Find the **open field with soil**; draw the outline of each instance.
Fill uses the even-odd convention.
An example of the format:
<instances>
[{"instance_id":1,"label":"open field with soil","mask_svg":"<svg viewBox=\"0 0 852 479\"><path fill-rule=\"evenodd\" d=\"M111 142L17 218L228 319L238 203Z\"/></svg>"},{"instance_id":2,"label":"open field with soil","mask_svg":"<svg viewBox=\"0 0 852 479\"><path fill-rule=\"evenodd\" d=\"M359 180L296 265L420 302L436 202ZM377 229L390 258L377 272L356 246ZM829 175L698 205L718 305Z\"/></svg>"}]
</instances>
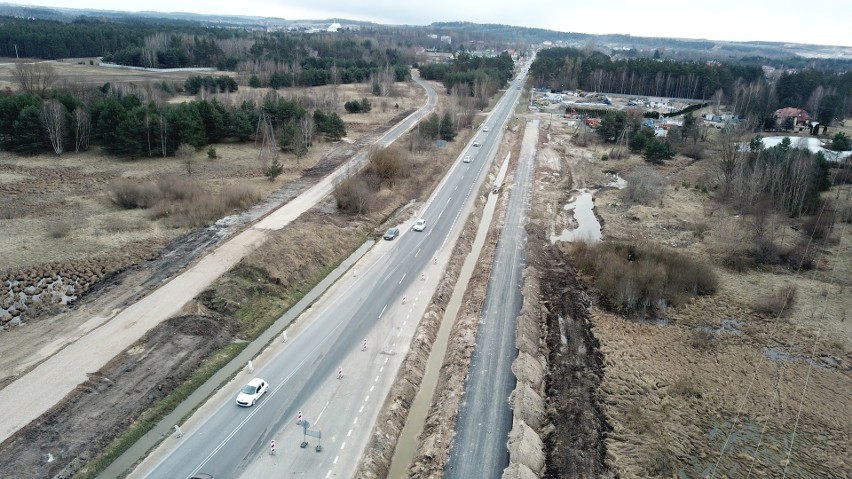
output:
<instances>
[{"instance_id":1,"label":"open field with soil","mask_svg":"<svg viewBox=\"0 0 852 479\"><path fill-rule=\"evenodd\" d=\"M649 316L616 314L602 296L589 272L577 272L591 301L588 310L594 341L598 343L603 373L594 400L611 430L604 433L606 467L619 477L849 477L852 473L849 461L852 417L843 405L852 402L852 328L848 320L852 243L845 222L837 222L826 241L808 241L804 219L774 213L758 226L753 218L716 201L711 165L718 152L712 142L702 143L706 159L695 161L680 155L652 169L663 179L664 194L646 206L630 200L624 191L613 186L612 172L625 179L647 165L638 154L622 160L599 160L611 148L595 138L585 148L571 144L574 127L557 120L541 152L534 219L545 232L545 248L558 248L577 259L587 248L553 240L564 230L578 226L572 211L564 208L582 187L594 190L594 212L602 225L603 242L642 243L671 256L675 251L712 269L718 283L714 294L678 298ZM735 271L722 265L730 262L731 252L748 245L756 227L764 228L780 249L806 244L815 268L797 270L795 261ZM849 201L849 185L834 186L825 196ZM595 477L591 474L545 475L545 477ZM586 369L581 376L596 375L595 369ZM549 401L565 401L564 397L554 396ZM785 295L793 295L794 301L784 302Z\"/></svg>"}]
</instances>

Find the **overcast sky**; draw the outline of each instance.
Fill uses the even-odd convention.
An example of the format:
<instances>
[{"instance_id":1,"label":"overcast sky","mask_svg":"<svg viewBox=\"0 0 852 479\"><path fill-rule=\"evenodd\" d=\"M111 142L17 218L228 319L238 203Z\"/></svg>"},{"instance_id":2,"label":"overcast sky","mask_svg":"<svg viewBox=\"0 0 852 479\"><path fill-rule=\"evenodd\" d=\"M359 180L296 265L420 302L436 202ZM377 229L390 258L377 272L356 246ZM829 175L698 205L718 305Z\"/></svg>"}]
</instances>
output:
<instances>
[{"instance_id":1,"label":"overcast sky","mask_svg":"<svg viewBox=\"0 0 852 479\"><path fill-rule=\"evenodd\" d=\"M464 21L534 27L570 32L593 33L617 33L644 36L691 38L740 41L756 40L852 46L852 0L793 1L789 0L616 0L579 1L575 0L414 0L153 0L122 2L111 0L32 0L24 3L46 6L115 10L208 13L278 17L290 20L340 18L390 24L423 25L438 21Z\"/></svg>"}]
</instances>

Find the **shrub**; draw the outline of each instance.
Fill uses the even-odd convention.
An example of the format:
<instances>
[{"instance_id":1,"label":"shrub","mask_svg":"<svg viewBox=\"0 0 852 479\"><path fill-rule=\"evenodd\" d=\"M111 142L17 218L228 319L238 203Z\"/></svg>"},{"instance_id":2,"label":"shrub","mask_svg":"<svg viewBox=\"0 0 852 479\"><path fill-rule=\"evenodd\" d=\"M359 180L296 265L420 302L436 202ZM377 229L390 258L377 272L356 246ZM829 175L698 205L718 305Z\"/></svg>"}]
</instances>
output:
<instances>
[{"instance_id":1,"label":"shrub","mask_svg":"<svg viewBox=\"0 0 852 479\"><path fill-rule=\"evenodd\" d=\"M677 378L672 384L669 391L672 394L678 395L690 399L701 399L703 395L699 383L691 376L685 375Z\"/></svg>"},{"instance_id":2,"label":"shrub","mask_svg":"<svg viewBox=\"0 0 852 479\"><path fill-rule=\"evenodd\" d=\"M360 176L354 176L341 181L335 188L333 194L337 203L338 210L344 213L352 215L358 215L368 213L371 209L374 195L371 191L365 180Z\"/></svg>"},{"instance_id":3,"label":"shrub","mask_svg":"<svg viewBox=\"0 0 852 479\"><path fill-rule=\"evenodd\" d=\"M752 309L759 313L775 317L780 317L789 312L795 302L797 293L797 287L791 284L779 288L763 295L757 298L752 305Z\"/></svg>"},{"instance_id":4,"label":"shrub","mask_svg":"<svg viewBox=\"0 0 852 479\"><path fill-rule=\"evenodd\" d=\"M658 203L662 198L665 192L665 186L664 179L650 167L646 166L639 166L624 177L628 184L623 191L623 195L626 201L648 205Z\"/></svg>"},{"instance_id":5,"label":"shrub","mask_svg":"<svg viewBox=\"0 0 852 479\"><path fill-rule=\"evenodd\" d=\"M210 146L207 151L208 158L211 159L215 159L217 158L217 154L216 150L214 146Z\"/></svg>"},{"instance_id":6,"label":"shrub","mask_svg":"<svg viewBox=\"0 0 852 479\"><path fill-rule=\"evenodd\" d=\"M264 171L264 174L270 182L274 181L275 179L283 173L283 166L278 159L274 159Z\"/></svg>"},{"instance_id":7,"label":"shrub","mask_svg":"<svg viewBox=\"0 0 852 479\"><path fill-rule=\"evenodd\" d=\"M683 155L695 160L701 160L705 158L705 149L703 145L695 143L691 143L693 144L688 144L682 148L682 153Z\"/></svg>"},{"instance_id":8,"label":"shrub","mask_svg":"<svg viewBox=\"0 0 852 479\"><path fill-rule=\"evenodd\" d=\"M147 181L140 182L139 180L125 178L113 181L110 185L109 189L110 197L113 203L125 209L146 208L152 207L159 197L159 189L153 182Z\"/></svg>"},{"instance_id":9,"label":"shrub","mask_svg":"<svg viewBox=\"0 0 852 479\"><path fill-rule=\"evenodd\" d=\"M384 181L391 183L396 179L407 176L409 168L406 168L404 152L397 148L389 147L382 149L376 149L370 152L369 157L369 161L368 172L374 175Z\"/></svg>"},{"instance_id":10,"label":"shrub","mask_svg":"<svg viewBox=\"0 0 852 479\"><path fill-rule=\"evenodd\" d=\"M68 219L60 219L62 220L54 221L50 222L47 228L48 235L52 238L56 239L63 238L69 235L73 228L73 222Z\"/></svg>"},{"instance_id":11,"label":"shrub","mask_svg":"<svg viewBox=\"0 0 852 479\"><path fill-rule=\"evenodd\" d=\"M810 216L804 223L802 228L804 232L815 240L824 240L828 238L834 225L834 211L828 208L825 208L820 215L819 210L818 210L817 214Z\"/></svg>"},{"instance_id":12,"label":"shrub","mask_svg":"<svg viewBox=\"0 0 852 479\"><path fill-rule=\"evenodd\" d=\"M599 243L574 248L573 254L578 268L593 277L593 284L605 303L613 309L627 313L641 313L664 309L667 304L677 304L692 296L714 294L718 286L718 279L712 268L673 251L655 245L628 243Z\"/></svg>"},{"instance_id":13,"label":"shrub","mask_svg":"<svg viewBox=\"0 0 852 479\"><path fill-rule=\"evenodd\" d=\"M691 342L691 346L696 349L706 351L715 347L716 342L716 338L711 329L706 326L700 326L693 331Z\"/></svg>"},{"instance_id":14,"label":"shrub","mask_svg":"<svg viewBox=\"0 0 852 479\"><path fill-rule=\"evenodd\" d=\"M156 184L158 191L158 198L171 201L180 201L189 200L204 193L198 183L186 177L174 174L162 176L156 179Z\"/></svg>"}]
</instances>

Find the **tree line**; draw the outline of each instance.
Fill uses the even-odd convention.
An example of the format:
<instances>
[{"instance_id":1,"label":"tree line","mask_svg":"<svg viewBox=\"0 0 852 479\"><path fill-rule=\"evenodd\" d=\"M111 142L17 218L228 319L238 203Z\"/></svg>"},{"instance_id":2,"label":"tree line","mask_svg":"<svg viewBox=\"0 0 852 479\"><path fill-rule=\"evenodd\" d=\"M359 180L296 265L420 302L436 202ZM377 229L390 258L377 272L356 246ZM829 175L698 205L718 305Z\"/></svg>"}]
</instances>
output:
<instances>
[{"instance_id":1,"label":"tree line","mask_svg":"<svg viewBox=\"0 0 852 479\"><path fill-rule=\"evenodd\" d=\"M319 108L309 111L312 102L303 98L288 99L273 91L268 93L259 104L248 100L236 105L226 105L216 100L195 100L177 104L146 102L141 94L120 91L107 84L101 87L75 91L53 91L45 98L28 93L0 97L0 149L21 154L34 154L48 152L84 151L96 144L112 155L130 158L174 155L181 144L198 148L227 140L246 141L256 136L263 115L280 141L277 147L302 157L319 134L330 140L337 140L346 135L345 124L336 112Z\"/></svg>"},{"instance_id":2,"label":"tree line","mask_svg":"<svg viewBox=\"0 0 852 479\"><path fill-rule=\"evenodd\" d=\"M440 63L419 65L420 73L423 79L441 81L448 93L456 92L462 96L475 97L477 108L484 109L488 104L488 100L499 88L505 88L514 74L514 62L506 51L495 57L474 56L467 53L459 53L451 63Z\"/></svg>"},{"instance_id":3,"label":"tree line","mask_svg":"<svg viewBox=\"0 0 852 479\"><path fill-rule=\"evenodd\" d=\"M68 23L48 20L29 20L0 16L0 56L48 59L76 57L102 57L104 62L138 67L161 68L207 67L253 75L260 86L282 87L364 82L385 71L397 82L410 76L409 67L412 58L388 42L375 40L353 33L296 34L285 32L250 32L240 29L206 27L197 22L148 19L122 19L104 20L82 17Z\"/></svg>"}]
</instances>

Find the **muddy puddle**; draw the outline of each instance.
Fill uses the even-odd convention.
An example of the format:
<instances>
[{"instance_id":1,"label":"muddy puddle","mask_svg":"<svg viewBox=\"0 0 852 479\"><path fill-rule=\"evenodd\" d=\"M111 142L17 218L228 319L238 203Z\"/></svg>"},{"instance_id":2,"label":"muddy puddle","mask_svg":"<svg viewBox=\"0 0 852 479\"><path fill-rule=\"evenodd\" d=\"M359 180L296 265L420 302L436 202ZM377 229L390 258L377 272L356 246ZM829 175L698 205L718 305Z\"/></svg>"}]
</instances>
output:
<instances>
[{"instance_id":1,"label":"muddy puddle","mask_svg":"<svg viewBox=\"0 0 852 479\"><path fill-rule=\"evenodd\" d=\"M583 241L590 243L600 242L601 238L601 225L594 212L594 194L599 190L582 188L578 190L570 202L563 207L563 214L574 219L577 228L570 229L566 228L560 233L551 235L550 240L552 244L558 241L566 242ZM627 181L617 175L613 175L613 181L605 186L620 189L627 187Z\"/></svg>"}]
</instances>

